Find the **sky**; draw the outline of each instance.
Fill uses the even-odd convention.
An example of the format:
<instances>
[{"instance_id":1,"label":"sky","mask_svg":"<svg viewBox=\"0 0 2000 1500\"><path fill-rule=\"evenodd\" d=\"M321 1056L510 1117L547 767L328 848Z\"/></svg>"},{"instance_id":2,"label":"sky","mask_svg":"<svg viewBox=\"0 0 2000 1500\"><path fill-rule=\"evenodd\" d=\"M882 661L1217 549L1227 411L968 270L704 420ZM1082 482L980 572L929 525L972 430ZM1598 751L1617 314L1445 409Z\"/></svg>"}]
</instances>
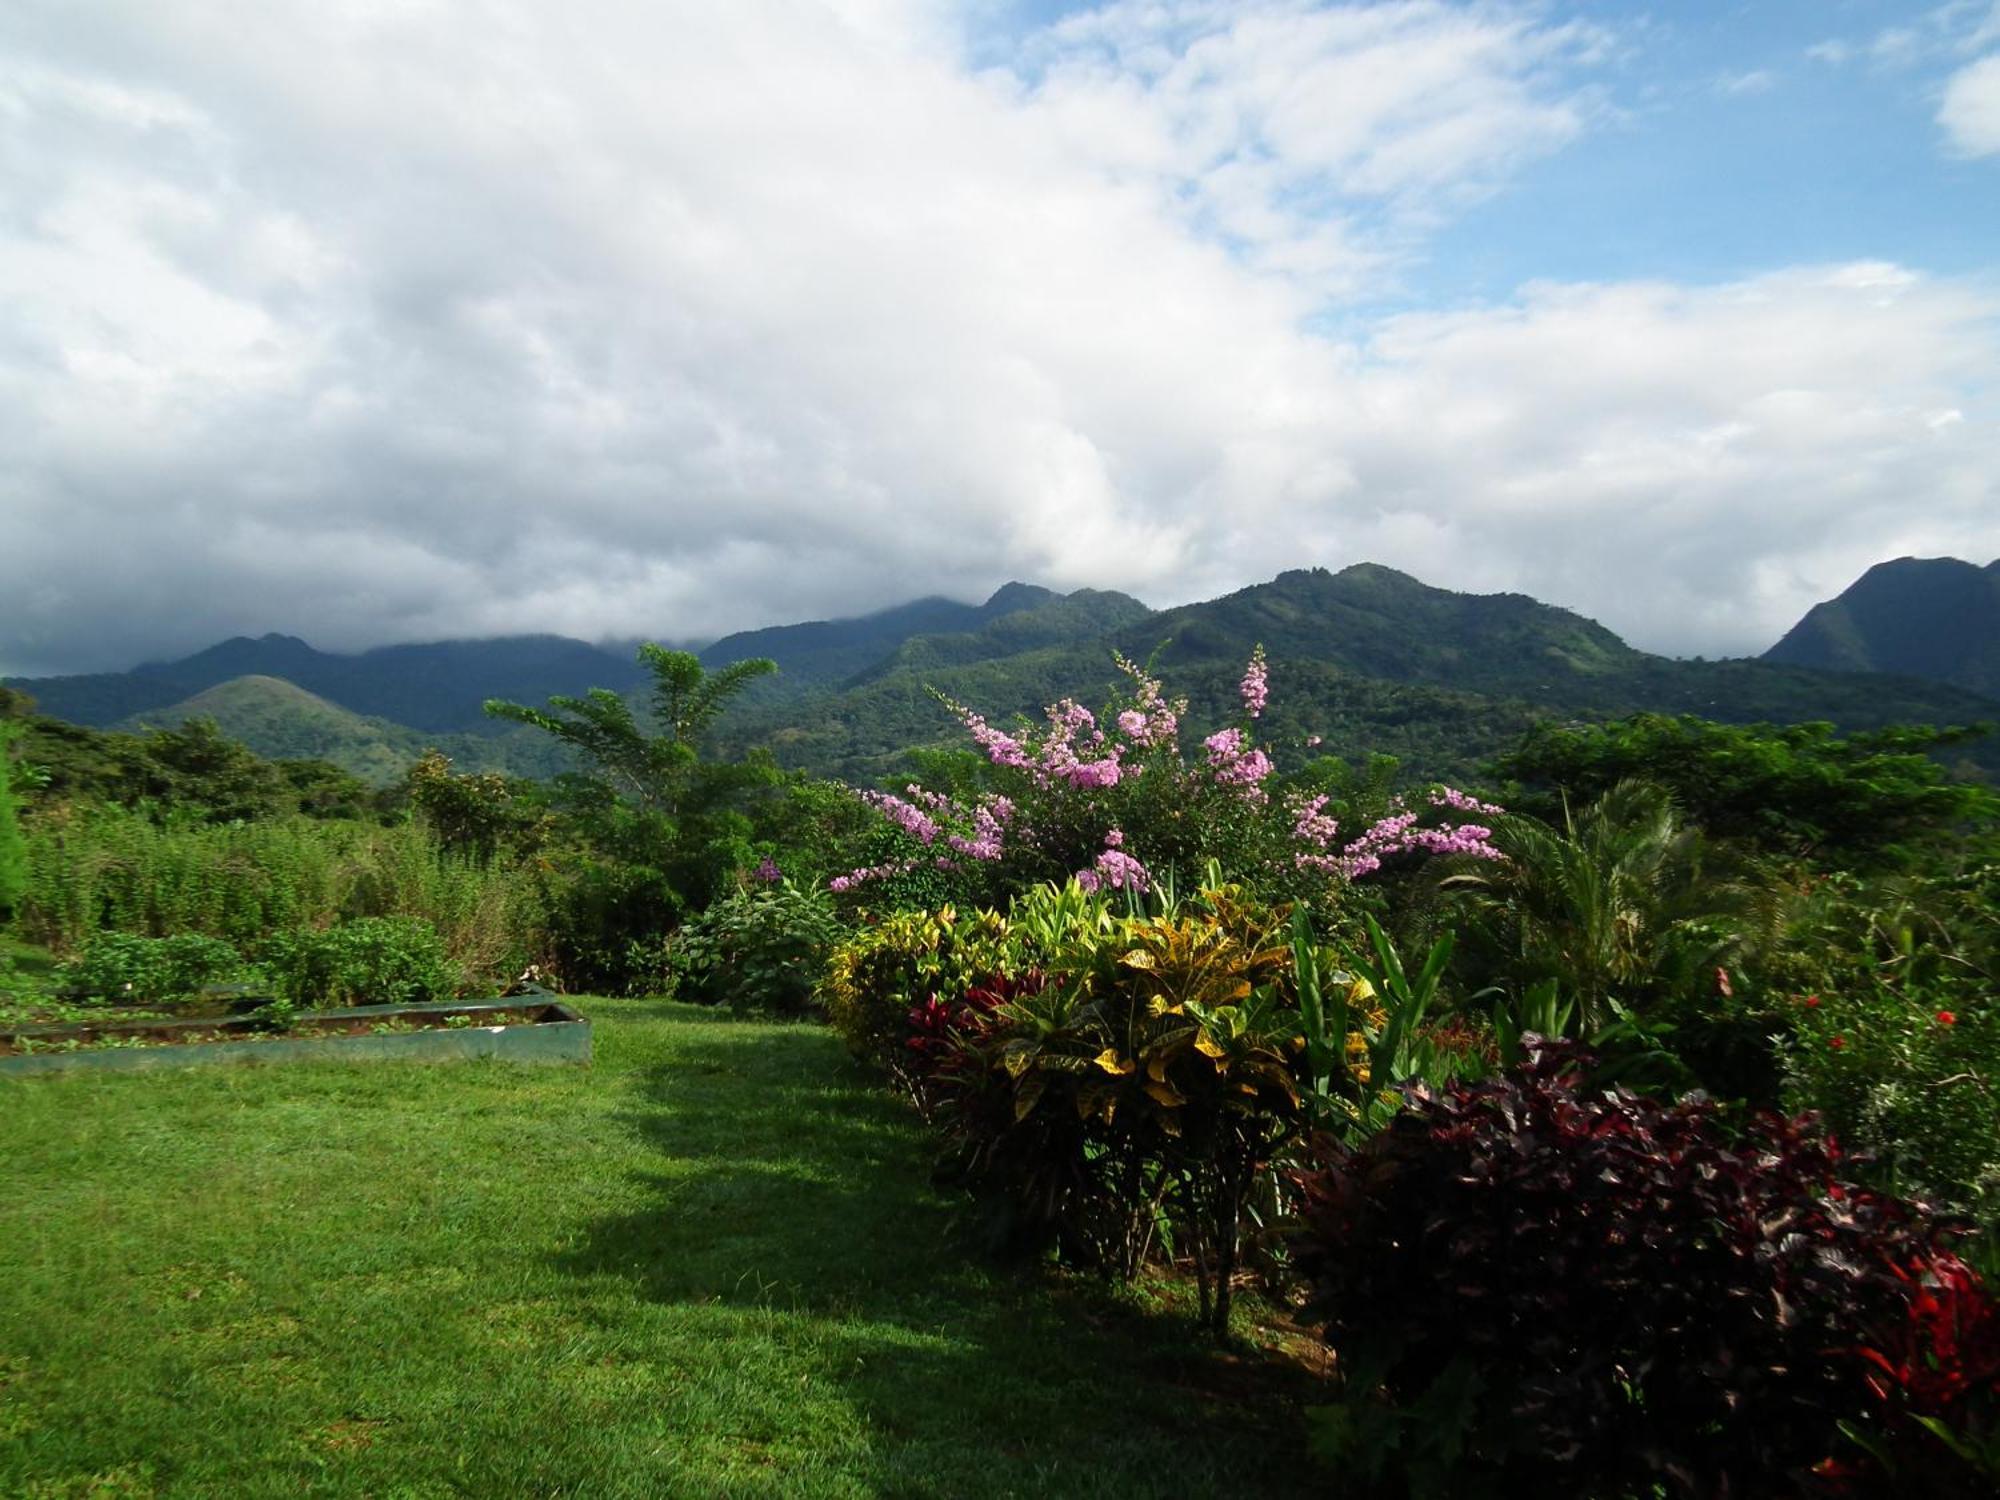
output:
<instances>
[{"instance_id":1,"label":"sky","mask_svg":"<svg viewBox=\"0 0 2000 1500\"><path fill-rule=\"evenodd\" d=\"M10 0L0 8L0 673L112 670L275 629L329 648L526 632L693 641L756 625L857 613L932 592L977 599L1007 580L1125 590L1159 607L1217 595L1296 567L1382 562L1449 589L1521 592L1592 615L1646 650L1749 655L1884 558L2000 555L2000 2L1319 3L1302 0L728 0Z\"/></svg>"}]
</instances>

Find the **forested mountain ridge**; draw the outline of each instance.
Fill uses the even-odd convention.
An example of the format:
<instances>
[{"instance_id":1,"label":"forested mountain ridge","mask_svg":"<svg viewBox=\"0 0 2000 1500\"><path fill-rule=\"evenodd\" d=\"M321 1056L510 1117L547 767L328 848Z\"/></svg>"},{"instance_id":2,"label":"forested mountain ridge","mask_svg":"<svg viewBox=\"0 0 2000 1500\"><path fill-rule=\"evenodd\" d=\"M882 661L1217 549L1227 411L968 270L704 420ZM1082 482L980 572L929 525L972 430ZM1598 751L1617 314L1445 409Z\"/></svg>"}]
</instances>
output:
<instances>
[{"instance_id":1,"label":"forested mountain ridge","mask_svg":"<svg viewBox=\"0 0 2000 1500\"><path fill-rule=\"evenodd\" d=\"M1008 585L980 605L932 597L858 618L782 626L730 635L698 653L709 666L760 654L778 660L781 673L754 686L720 727L725 749L768 746L783 764L862 781L902 774L911 748L963 742L933 688L999 721L1067 696L1096 707L1120 685L1113 652L1156 663L1172 691L1191 697L1190 728L1206 732L1235 713L1235 683L1252 648L1261 642L1271 658L1273 696L1267 730L1302 756L1314 735L1335 754L1394 753L1419 774L1465 775L1539 718L1607 718L1638 711L1690 713L1728 722L1828 720L1849 731L1898 722L1952 724L2000 720L2000 700L1958 686L1760 660L1686 661L1641 652L1595 621L1519 594L1456 594L1376 564L1300 570L1213 600L1156 611L1121 593ZM625 653L551 636L389 647L344 658L286 636L226 641L196 656L127 673L21 681L46 712L84 724L171 723L206 712L263 754L322 756L373 779L434 743L465 764L547 774L546 744L483 715L488 696L531 704L601 686L634 695L640 671ZM2000 748L1991 740L1961 749L1964 767L2000 772Z\"/></svg>"},{"instance_id":2,"label":"forested mountain ridge","mask_svg":"<svg viewBox=\"0 0 2000 1500\"><path fill-rule=\"evenodd\" d=\"M1905 557L1873 566L1836 598L1813 607L1764 657L1766 661L1839 670L1889 672L1945 683L2000 698L2000 559L1981 567L1958 559Z\"/></svg>"}]
</instances>

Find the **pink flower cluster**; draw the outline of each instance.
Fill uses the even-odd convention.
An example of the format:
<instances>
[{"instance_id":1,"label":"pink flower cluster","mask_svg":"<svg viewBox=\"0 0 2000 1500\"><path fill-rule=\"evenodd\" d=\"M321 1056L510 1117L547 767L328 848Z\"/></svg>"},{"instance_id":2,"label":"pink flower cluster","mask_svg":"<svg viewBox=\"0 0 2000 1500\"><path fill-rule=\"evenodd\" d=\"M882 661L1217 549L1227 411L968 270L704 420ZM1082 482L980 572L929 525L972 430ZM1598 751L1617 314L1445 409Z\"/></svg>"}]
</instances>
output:
<instances>
[{"instance_id":1,"label":"pink flower cluster","mask_svg":"<svg viewBox=\"0 0 2000 1500\"><path fill-rule=\"evenodd\" d=\"M1344 846L1337 848L1338 822L1324 813L1327 796L1299 800L1292 805L1294 838L1306 847L1293 855L1297 867L1354 881L1379 869L1387 858L1409 852L1497 859L1505 857L1491 843L1492 829L1471 823L1426 828L1418 825L1423 812L1406 809L1398 798L1394 810ZM1504 811L1449 788L1442 788L1430 795L1431 806L1480 811L1495 815Z\"/></svg>"},{"instance_id":2,"label":"pink flower cluster","mask_svg":"<svg viewBox=\"0 0 2000 1500\"><path fill-rule=\"evenodd\" d=\"M1261 642L1255 648L1239 685L1240 695L1249 718L1254 720L1260 717L1268 702L1268 667Z\"/></svg>"},{"instance_id":3,"label":"pink flower cluster","mask_svg":"<svg viewBox=\"0 0 2000 1500\"><path fill-rule=\"evenodd\" d=\"M1174 746L1178 740L1180 715L1185 713L1187 706L1185 697L1169 702L1163 697L1161 681L1147 675L1142 668L1121 654L1114 654L1115 665L1133 682L1135 690L1134 707L1118 714L1117 725L1136 748L1147 749Z\"/></svg>"},{"instance_id":4,"label":"pink flower cluster","mask_svg":"<svg viewBox=\"0 0 2000 1500\"><path fill-rule=\"evenodd\" d=\"M1242 787L1250 800L1263 801L1264 795L1261 784L1275 769L1264 751L1250 746L1242 730L1231 727L1210 736L1203 743L1208 755L1208 766L1218 784Z\"/></svg>"},{"instance_id":5,"label":"pink flower cluster","mask_svg":"<svg viewBox=\"0 0 2000 1500\"><path fill-rule=\"evenodd\" d=\"M1075 873L1075 880L1083 889L1094 892L1102 889L1121 890L1143 893L1151 888L1151 874L1140 861L1124 852L1122 831L1113 827L1105 836L1106 847L1097 857L1092 867Z\"/></svg>"},{"instance_id":6,"label":"pink flower cluster","mask_svg":"<svg viewBox=\"0 0 2000 1500\"><path fill-rule=\"evenodd\" d=\"M1463 792L1447 786L1439 786L1428 795L1432 807L1448 807L1458 811L1493 817L1504 815L1504 809L1496 805L1484 803Z\"/></svg>"},{"instance_id":7,"label":"pink flower cluster","mask_svg":"<svg viewBox=\"0 0 2000 1500\"><path fill-rule=\"evenodd\" d=\"M964 706L946 701L993 765L1027 771L1040 788L1059 783L1083 789L1115 787L1126 773L1122 763L1124 747L1109 741L1088 709L1067 698L1047 709L1049 729L1038 745L1031 738L1014 736L993 728L980 716Z\"/></svg>"},{"instance_id":8,"label":"pink flower cluster","mask_svg":"<svg viewBox=\"0 0 2000 1500\"><path fill-rule=\"evenodd\" d=\"M933 846L942 834L945 846L961 859L979 862L997 861L1004 851L1005 830L1015 815L1015 805L1005 797L987 794L969 808L951 798L913 784L905 788L909 800L885 793L864 790L859 796L927 847ZM829 889L837 893L914 870L925 862L920 858L856 869L828 881ZM956 869L959 861L948 855L937 855L932 861L938 869Z\"/></svg>"}]
</instances>

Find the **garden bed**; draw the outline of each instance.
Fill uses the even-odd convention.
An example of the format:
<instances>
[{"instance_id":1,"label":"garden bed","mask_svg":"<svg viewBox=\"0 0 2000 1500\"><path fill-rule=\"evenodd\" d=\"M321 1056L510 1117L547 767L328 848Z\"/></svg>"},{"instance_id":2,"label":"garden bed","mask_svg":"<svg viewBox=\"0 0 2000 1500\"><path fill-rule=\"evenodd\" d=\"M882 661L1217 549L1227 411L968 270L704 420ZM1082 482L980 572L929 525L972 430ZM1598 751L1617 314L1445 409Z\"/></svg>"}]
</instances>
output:
<instances>
[{"instance_id":1,"label":"garden bed","mask_svg":"<svg viewBox=\"0 0 2000 1500\"><path fill-rule=\"evenodd\" d=\"M591 1025L580 1013L561 1001L522 997L488 1001L414 1005L381 1005L308 1012L286 1027L255 1016L99 1022L0 1031L0 1076L79 1070L123 1070L241 1062L280 1062L326 1060L441 1060L494 1056L524 1062L587 1063L591 1057Z\"/></svg>"}]
</instances>

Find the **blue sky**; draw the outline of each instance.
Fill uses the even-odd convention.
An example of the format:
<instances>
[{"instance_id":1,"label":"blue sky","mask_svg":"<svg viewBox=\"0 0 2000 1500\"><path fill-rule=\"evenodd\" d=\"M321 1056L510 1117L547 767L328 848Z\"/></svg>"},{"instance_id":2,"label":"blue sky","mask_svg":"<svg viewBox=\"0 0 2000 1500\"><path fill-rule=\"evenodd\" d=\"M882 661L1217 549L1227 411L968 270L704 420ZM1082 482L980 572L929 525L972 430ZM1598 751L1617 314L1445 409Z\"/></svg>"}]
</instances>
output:
<instances>
[{"instance_id":1,"label":"blue sky","mask_svg":"<svg viewBox=\"0 0 2000 1500\"><path fill-rule=\"evenodd\" d=\"M330 648L530 630L686 639L943 592L977 598L1007 579L1123 589L1163 606L1244 586L1289 567L1381 561L1453 589L1522 591L1590 614L1649 650L1750 654L1884 557L2000 554L2000 3L1557 4L1528 0L730 0L389 0L331 7L312 0L15 0L0 15L0 513L16 582L0 600L0 673L108 668L275 628Z\"/></svg>"}]
</instances>

